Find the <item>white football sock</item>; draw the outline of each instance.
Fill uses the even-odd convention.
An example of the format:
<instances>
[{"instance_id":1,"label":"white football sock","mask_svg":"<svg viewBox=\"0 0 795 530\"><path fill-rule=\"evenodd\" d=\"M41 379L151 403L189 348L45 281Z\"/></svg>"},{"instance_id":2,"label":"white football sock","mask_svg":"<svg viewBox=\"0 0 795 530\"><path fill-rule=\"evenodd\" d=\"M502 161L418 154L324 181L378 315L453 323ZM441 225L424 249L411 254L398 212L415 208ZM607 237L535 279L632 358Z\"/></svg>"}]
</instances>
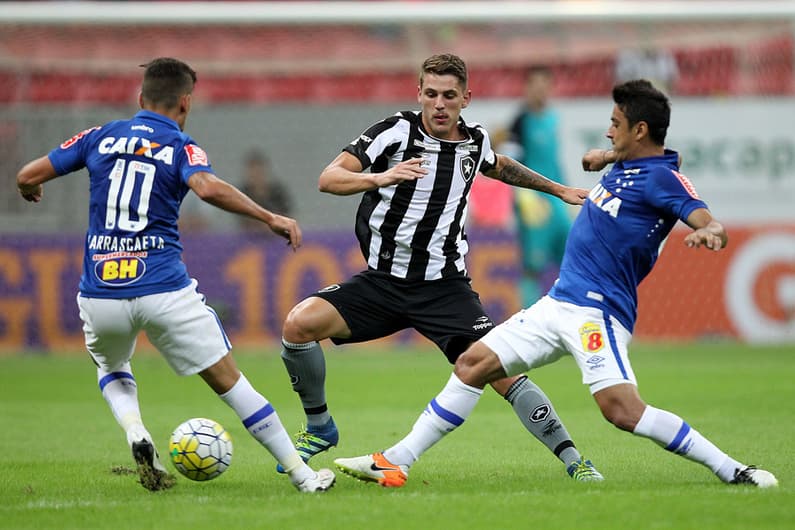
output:
<instances>
[{"instance_id":1,"label":"white football sock","mask_svg":"<svg viewBox=\"0 0 795 530\"><path fill-rule=\"evenodd\" d=\"M671 412L647 406L635 428L634 434L651 439L669 451L702 464L709 468L724 481L728 482L733 479L734 468L744 467L738 462L727 455L697 431L689 426L684 420Z\"/></svg>"},{"instance_id":2,"label":"white football sock","mask_svg":"<svg viewBox=\"0 0 795 530\"><path fill-rule=\"evenodd\" d=\"M394 446L384 451L384 455L392 464L410 466L426 451L444 436L462 424L473 410L483 392L481 389L464 384L456 375L452 374L444 389L431 401L415 423L410 433Z\"/></svg>"},{"instance_id":3,"label":"white football sock","mask_svg":"<svg viewBox=\"0 0 795 530\"><path fill-rule=\"evenodd\" d=\"M219 397L235 411L250 434L265 447L292 477L292 472L300 471L304 479L306 473L305 466L312 473L310 468L304 464L294 447L293 443L283 426L277 413L267 399L254 389L245 376L241 373L240 378L231 389Z\"/></svg>"},{"instance_id":4,"label":"white football sock","mask_svg":"<svg viewBox=\"0 0 795 530\"><path fill-rule=\"evenodd\" d=\"M100 390L105 400L109 406L118 424L124 429L125 433L135 432L132 437L141 436L144 431L148 435L142 421L137 393L137 386L129 362L122 365L117 371L109 372L102 368L97 367L97 378ZM140 437L133 441L140 441Z\"/></svg>"}]
</instances>

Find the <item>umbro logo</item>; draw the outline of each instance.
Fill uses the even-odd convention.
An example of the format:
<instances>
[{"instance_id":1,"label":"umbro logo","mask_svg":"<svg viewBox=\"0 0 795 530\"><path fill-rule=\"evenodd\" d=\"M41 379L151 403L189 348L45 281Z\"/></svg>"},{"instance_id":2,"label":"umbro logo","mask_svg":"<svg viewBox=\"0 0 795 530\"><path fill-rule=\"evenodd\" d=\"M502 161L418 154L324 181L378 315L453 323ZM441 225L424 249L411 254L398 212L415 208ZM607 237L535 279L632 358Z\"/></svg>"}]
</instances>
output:
<instances>
[{"instance_id":1,"label":"umbro logo","mask_svg":"<svg viewBox=\"0 0 795 530\"><path fill-rule=\"evenodd\" d=\"M602 368L606 365L604 364L605 358L598 355L593 355L585 361L589 366L589 370L594 370L600 368Z\"/></svg>"}]
</instances>

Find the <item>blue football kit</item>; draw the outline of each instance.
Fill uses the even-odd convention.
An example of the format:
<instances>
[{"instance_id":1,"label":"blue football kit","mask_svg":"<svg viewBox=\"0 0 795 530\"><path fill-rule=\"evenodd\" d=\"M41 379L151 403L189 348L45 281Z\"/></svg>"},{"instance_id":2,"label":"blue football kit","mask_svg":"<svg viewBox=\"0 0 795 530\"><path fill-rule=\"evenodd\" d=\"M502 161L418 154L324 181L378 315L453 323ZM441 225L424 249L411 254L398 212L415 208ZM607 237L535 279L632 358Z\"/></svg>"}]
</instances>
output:
<instances>
[{"instance_id":1,"label":"blue football kit","mask_svg":"<svg viewBox=\"0 0 795 530\"><path fill-rule=\"evenodd\" d=\"M685 221L694 210L707 207L686 177L678 172L678 153L667 149L663 155L618 162L601 179L593 189L574 222L568 238L559 278L549 293L552 298L582 306L599 308L615 318L630 332L634 329L637 306L637 286L653 268L663 243L678 220Z\"/></svg>"},{"instance_id":2,"label":"blue football kit","mask_svg":"<svg viewBox=\"0 0 795 530\"><path fill-rule=\"evenodd\" d=\"M181 257L182 250L177 227L180 204L189 190L187 183L190 176L200 171L213 173L207 155L188 135L182 132L176 122L160 114L142 110L131 119L115 121L83 131L50 152L48 156L59 176L87 167L90 181L89 227L86 236L83 268L79 289L81 296L97 298L131 298L177 290L189 286L190 280Z\"/></svg>"}]
</instances>

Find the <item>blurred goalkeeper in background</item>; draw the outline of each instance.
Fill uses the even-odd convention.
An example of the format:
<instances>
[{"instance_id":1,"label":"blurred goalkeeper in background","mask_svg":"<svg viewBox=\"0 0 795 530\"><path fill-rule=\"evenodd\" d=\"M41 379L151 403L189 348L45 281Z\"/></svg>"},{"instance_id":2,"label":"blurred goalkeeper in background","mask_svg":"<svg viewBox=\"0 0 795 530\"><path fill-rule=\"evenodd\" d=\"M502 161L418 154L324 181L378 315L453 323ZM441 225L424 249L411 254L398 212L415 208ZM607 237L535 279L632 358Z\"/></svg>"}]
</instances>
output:
<instances>
[{"instance_id":1,"label":"blurred goalkeeper in background","mask_svg":"<svg viewBox=\"0 0 795 530\"><path fill-rule=\"evenodd\" d=\"M127 437L143 486L150 490L168 489L175 481L162 464L140 414L136 383L130 364L139 331L143 331L178 375L197 374L235 411L250 434L262 444L288 472L291 482L301 492L324 491L333 485L335 476L328 468L315 472L300 458L273 407L241 374L230 352L231 346L218 318L197 290L197 282L189 277L182 259L177 223L181 203L190 189L213 206L258 220L297 248L301 242L301 231L296 221L262 208L235 187L216 177L206 154L183 130L189 113L196 74L188 65L172 58L160 58L146 64L139 101L142 110L129 120L119 120L83 131L40 158L27 163L17 174L18 190L27 201L40 202L45 182L86 167L89 175L90 207L83 268L77 300L87 348L96 366L100 390Z\"/></svg>"},{"instance_id":2,"label":"blurred goalkeeper in background","mask_svg":"<svg viewBox=\"0 0 795 530\"><path fill-rule=\"evenodd\" d=\"M368 268L343 283L325 287L294 307L284 323L282 356L295 391L300 395L308 426L298 436L296 445L305 460L338 444L339 433L327 405L325 393L325 360L319 341L330 337L335 344L363 342L384 337L411 327L436 344L451 364L472 343L486 334L493 326L469 280L464 260L469 249L464 228L470 187L479 172L508 184L545 192L572 204L581 204L588 191L561 185L492 150L488 133L480 125L466 123L460 115L470 100L465 63L456 55L442 54L430 57L422 65L417 96L421 111L402 111L369 127L324 169L319 178L319 190L337 195L363 194L356 218L356 234ZM524 375L496 380L491 386L511 404L524 426L564 463L570 475L577 480L602 480L602 476L589 461L583 460L545 393Z\"/></svg>"}]
</instances>

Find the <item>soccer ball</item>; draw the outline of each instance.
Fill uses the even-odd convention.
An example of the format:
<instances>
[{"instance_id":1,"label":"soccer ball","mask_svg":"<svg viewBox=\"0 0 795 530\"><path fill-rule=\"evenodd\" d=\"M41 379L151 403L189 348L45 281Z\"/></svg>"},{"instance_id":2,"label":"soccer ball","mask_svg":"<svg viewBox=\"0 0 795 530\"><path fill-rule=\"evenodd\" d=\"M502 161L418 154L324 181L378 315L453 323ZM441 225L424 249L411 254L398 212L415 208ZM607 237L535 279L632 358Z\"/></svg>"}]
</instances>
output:
<instances>
[{"instance_id":1,"label":"soccer ball","mask_svg":"<svg viewBox=\"0 0 795 530\"><path fill-rule=\"evenodd\" d=\"M174 431L170 439L169 452L173 464L182 475L194 481L206 481L216 478L228 468L231 463L233 448L231 437L227 431L217 422L207 418L192 418L179 425Z\"/></svg>"}]
</instances>

